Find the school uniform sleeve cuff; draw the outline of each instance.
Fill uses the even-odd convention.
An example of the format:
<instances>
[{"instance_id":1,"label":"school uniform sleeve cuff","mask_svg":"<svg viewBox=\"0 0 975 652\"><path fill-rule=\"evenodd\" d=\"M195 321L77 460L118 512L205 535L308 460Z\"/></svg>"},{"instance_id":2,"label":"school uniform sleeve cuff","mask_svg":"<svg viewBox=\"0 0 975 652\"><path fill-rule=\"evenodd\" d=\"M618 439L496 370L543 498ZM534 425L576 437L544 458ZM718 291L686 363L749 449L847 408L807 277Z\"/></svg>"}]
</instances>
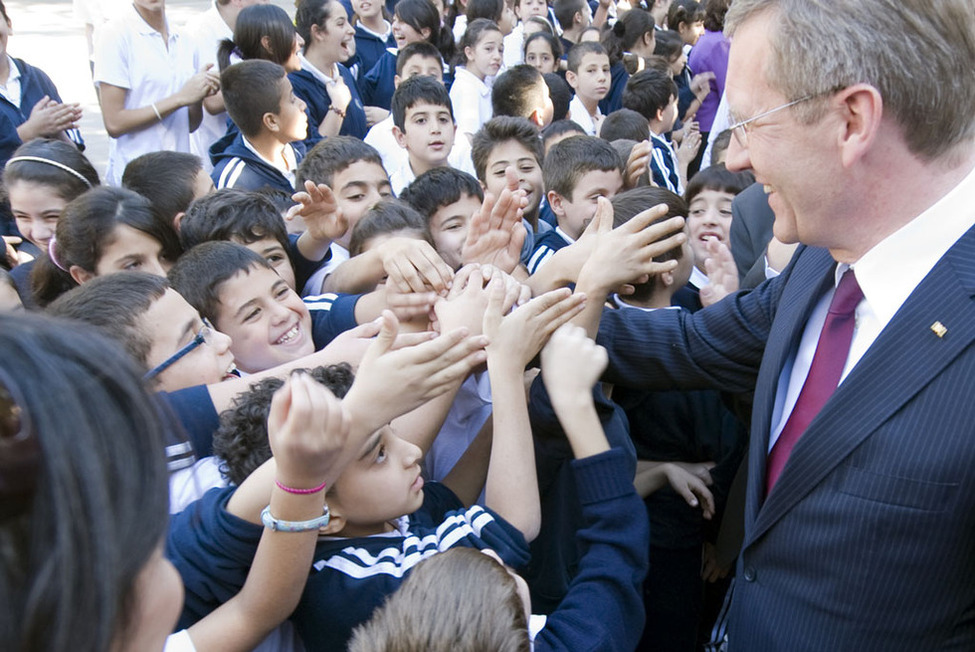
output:
<instances>
[{"instance_id":1,"label":"school uniform sleeve cuff","mask_svg":"<svg viewBox=\"0 0 975 652\"><path fill-rule=\"evenodd\" d=\"M578 496L582 505L588 505L625 496L634 491L632 474L626 451L617 448L613 448L608 451L572 462L576 478Z\"/></svg>"}]
</instances>

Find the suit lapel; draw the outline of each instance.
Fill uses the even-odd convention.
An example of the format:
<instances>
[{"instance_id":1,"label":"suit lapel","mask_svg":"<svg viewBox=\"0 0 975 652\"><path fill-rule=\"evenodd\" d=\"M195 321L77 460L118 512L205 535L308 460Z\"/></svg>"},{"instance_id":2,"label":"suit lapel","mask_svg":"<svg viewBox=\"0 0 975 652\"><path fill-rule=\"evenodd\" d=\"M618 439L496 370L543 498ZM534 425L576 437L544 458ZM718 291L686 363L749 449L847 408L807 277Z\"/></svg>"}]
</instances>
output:
<instances>
[{"instance_id":1,"label":"suit lapel","mask_svg":"<svg viewBox=\"0 0 975 652\"><path fill-rule=\"evenodd\" d=\"M747 537L746 545L760 536L819 483L872 433L921 390L975 340L975 229L970 229L945 255L919 285L833 395L796 444L774 490L762 506ZM940 338L931 327L938 320L947 330ZM750 499L756 488L754 481L750 485Z\"/></svg>"},{"instance_id":2,"label":"suit lapel","mask_svg":"<svg viewBox=\"0 0 975 652\"><path fill-rule=\"evenodd\" d=\"M783 366L790 356L810 314L821 296L834 281L835 262L825 249L804 247L796 258L796 263L776 310L775 320L764 352L755 390L755 399L751 429L751 451L748 464L749 485L758 478L759 492L749 491L746 500L746 522L754 522L761 504L766 471L767 453L777 385Z\"/></svg>"}]
</instances>

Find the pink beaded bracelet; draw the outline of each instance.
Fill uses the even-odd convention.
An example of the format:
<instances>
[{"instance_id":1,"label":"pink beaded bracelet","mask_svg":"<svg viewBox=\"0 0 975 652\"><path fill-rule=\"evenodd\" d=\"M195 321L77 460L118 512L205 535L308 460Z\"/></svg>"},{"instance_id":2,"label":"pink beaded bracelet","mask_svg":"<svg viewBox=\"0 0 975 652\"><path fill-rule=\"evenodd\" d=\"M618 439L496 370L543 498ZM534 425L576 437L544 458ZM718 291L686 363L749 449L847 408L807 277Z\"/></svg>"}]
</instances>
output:
<instances>
[{"instance_id":1,"label":"pink beaded bracelet","mask_svg":"<svg viewBox=\"0 0 975 652\"><path fill-rule=\"evenodd\" d=\"M326 483L324 482L320 485L316 487L308 489L297 489L286 486L277 480L275 480L275 485L282 490L290 494L305 495L318 493L326 488Z\"/></svg>"}]
</instances>

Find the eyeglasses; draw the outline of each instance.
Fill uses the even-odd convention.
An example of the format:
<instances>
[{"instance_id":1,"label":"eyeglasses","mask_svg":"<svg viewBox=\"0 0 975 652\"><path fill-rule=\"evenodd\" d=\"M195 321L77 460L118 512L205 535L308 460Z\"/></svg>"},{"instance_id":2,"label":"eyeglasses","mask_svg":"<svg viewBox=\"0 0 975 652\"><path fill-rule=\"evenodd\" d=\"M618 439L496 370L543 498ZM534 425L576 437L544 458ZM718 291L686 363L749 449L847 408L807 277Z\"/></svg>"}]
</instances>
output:
<instances>
[{"instance_id":1,"label":"eyeglasses","mask_svg":"<svg viewBox=\"0 0 975 652\"><path fill-rule=\"evenodd\" d=\"M171 356L155 367L144 375L144 380L152 380L157 376L191 352L203 344L213 344L214 328L207 318L202 318L203 325L190 342L181 348Z\"/></svg>"},{"instance_id":2,"label":"eyeglasses","mask_svg":"<svg viewBox=\"0 0 975 652\"><path fill-rule=\"evenodd\" d=\"M776 107L761 113L745 120L740 121L728 127L738 141L741 146L747 148L748 144L748 129L745 127L757 120L768 116L782 110L824 95L836 92L840 89L831 89L829 90L811 94Z\"/></svg>"}]
</instances>

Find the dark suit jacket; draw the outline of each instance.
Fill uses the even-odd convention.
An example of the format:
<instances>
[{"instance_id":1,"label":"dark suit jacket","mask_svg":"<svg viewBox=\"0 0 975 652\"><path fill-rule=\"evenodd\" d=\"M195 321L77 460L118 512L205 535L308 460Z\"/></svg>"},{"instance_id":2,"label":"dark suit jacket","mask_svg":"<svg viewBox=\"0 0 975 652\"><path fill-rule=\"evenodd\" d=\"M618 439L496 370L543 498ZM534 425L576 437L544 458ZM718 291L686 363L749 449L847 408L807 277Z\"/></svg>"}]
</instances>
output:
<instances>
[{"instance_id":1,"label":"dark suit jacket","mask_svg":"<svg viewBox=\"0 0 975 652\"><path fill-rule=\"evenodd\" d=\"M729 233L730 247L738 269L740 283L742 288L753 288L765 279L765 270L764 259L766 248L773 235L774 214L769 206L767 196L761 183L754 183L736 196L732 203L732 213L733 217Z\"/></svg>"},{"instance_id":2,"label":"dark suit jacket","mask_svg":"<svg viewBox=\"0 0 975 652\"><path fill-rule=\"evenodd\" d=\"M743 547L729 628L732 651L811 650L902 651L975 649L975 346L975 229L970 230L947 252L912 294L840 386L797 443L772 494L764 500L764 481L770 425L776 387L783 365L794 352L812 308L833 281L834 263L827 251L801 247L783 274L750 292L742 292L691 316L673 312L604 314L599 341L611 351L607 381L646 387L717 387L737 392L755 386ZM936 320L948 328L941 338L930 328Z\"/></svg>"}]
</instances>

